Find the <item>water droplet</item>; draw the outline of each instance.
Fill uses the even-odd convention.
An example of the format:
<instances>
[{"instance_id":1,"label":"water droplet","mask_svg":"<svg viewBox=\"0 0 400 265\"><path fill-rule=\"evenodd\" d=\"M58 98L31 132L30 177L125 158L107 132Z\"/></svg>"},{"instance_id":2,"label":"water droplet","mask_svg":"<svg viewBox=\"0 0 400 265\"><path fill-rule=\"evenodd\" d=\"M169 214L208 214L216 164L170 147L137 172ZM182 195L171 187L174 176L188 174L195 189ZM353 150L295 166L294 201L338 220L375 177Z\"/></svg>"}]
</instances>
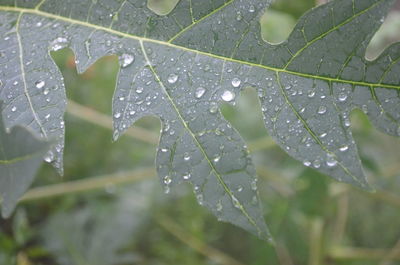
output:
<instances>
[{"instance_id":1,"label":"water droplet","mask_svg":"<svg viewBox=\"0 0 400 265\"><path fill-rule=\"evenodd\" d=\"M120 133L119 134L119 130L114 130L113 135L112 139L113 137L113 141L117 141L119 137Z\"/></svg>"},{"instance_id":2,"label":"water droplet","mask_svg":"<svg viewBox=\"0 0 400 265\"><path fill-rule=\"evenodd\" d=\"M307 160L303 162L304 165L308 167L311 166L311 162Z\"/></svg>"},{"instance_id":3,"label":"water droplet","mask_svg":"<svg viewBox=\"0 0 400 265\"><path fill-rule=\"evenodd\" d=\"M236 20L238 21L242 20L242 16L239 10L237 13Z\"/></svg>"},{"instance_id":4,"label":"water droplet","mask_svg":"<svg viewBox=\"0 0 400 265\"><path fill-rule=\"evenodd\" d=\"M315 91L314 90L310 90L308 93L308 97L311 98L313 98L315 95Z\"/></svg>"},{"instance_id":5,"label":"water droplet","mask_svg":"<svg viewBox=\"0 0 400 265\"><path fill-rule=\"evenodd\" d=\"M123 68L124 68L130 65L134 62L135 58L133 55L129 54L123 54L120 56L121 66Z\"/></svg>"},{"instance_id":6,"label":"water droplet","mask_svg":"<svg viewBox=\"0 0 400 265\"><path fill-rule=\"evenodd\" d=\"M243 190L243 186L239 185L237 188L237 190L238 192L242 192Z\"/></svg>"},{"instance_id":7,"label":"water droplet","mask_svg":"<svg viewBox=\"0 0 400 265\"><path fill-rule=\"evenodd\" d=\"M200 205L203 205L204 201L203 202L204 198L203 200L203 195L201 194L197 194L196 196L197 200Z\"/></svg>"},{"instance_id":8,"label":"water droplet","mask_svg":"<svg viewBox=\"0 0 400 265\"><path fill-rule=\"evenodd\" d=\"M218 202L216 205L216 210L218 211L222 211L223 207L221 202Z\"/></svg>"},{"instance_id":9,"label":"water droplet","mask_svg":"<svg viewBox=\"0 0 400 265\"><path fill-rule=\"evenodd\" d=\"M42 22L37 22L36 25L37 27L41 27L42 26Z\"/></svg>"},{"instance_id":10,"label":"water droplet","mask_svg":"<svg viewBox=\"0 0 400 265\"><path fill-rule=\"evenodd\" d=\"M219 155L217 156L212 160L216 163L219 162L221 157Z\"/></svg>"},{"instance_id":11,"label":"water droplet","mask_svg":"<svg viewBox=\"0 0 400 265\"><path fill-rule=\"evenodd\" d=\"M238 78L233 78L232 82L231 82L233 87L237 88L238 87L241 85L241 80Z\"/></svg>"},{"instance_id":12,"label":"water droplet","mask_svg":"<svg viewBox=\"0 0 400 265\"><path fill-rule=\"evenodd\" d=\"M251 181L251 189L254 191L258 190L257 189L257 179L255 179Z\"/></svg>"},{"instance_id":13,"label":"water droplet","mask_svg":"<svg viewBox=\"0 0 400 265\"><path fill-rule=\"evenodd\" d=\"M12 112L15 112L17 109L16 105L15 107L14 105L11 109Z\"/></svg>"},{"instance_id":14,"label":"water droplet","mask_svg":"<svg viewBox=\"0 0 400 265\"><path fill-rule=\"evenodd\" d=\"M47 114L46 116L45 114L45 119L48 120L50 118L51 114Z\"/></svg>"},{"instance_id":15,"label":"water droplet","mask_svg":"<svg viewBox=\"0 0 400 265\"><path fill-rule=\"evenodd\" d=\"M206 91L205 88L201 87L198 87L195 92L195 97L199 99L200 98L204 95Z\"/></svg>"},{"instance_id":16,"label":"water droplet","mask_svg":"<svg viewBox=\"0 0 400 265\"><path fill-rule=\"evenodd\" d=\"M121 117L121 113L118 112L114 114L114 118L118 119L119 118Z\"/></svg>"},{"instance_id":17,"label":"water droplet","mask_svg":"<svg viewBox=\"0 0 400 265\"><path fill-rule=\"evenodd\" d=\"M178 75L174 74L170 74L168 77L168 81L171 85L172 84L176 83L178 79Z\"/></svg>"},{"instance_id":18,"label":"water droplet","mask_svg":"<svg viewBox=\"0 0 400 265\"><path fill-rule=\"evenodd\" d=\"M318 114L322 114L321 115L326 113L327 112L327 108L324 106L320 106L318 110Z\"/></svg>"},{"instance_id":19,"label":"water droplet","mask_svg":"<svg viewBox=\"0 0 400 265\"><path fill-rule=\"evenodd\" d=\"M318 169L319 167L320 169L321 163L318 159L313 162L313 166Z\"/></svg>"},{"instance_id":20,"label":"water droplet","mask_svg":"<svg viewBox=\"0 0 400 265\"><path fill-rule=\"evenodd\" d=\"M345 145L341 147L338 149L342 152L343 152L347 151L349 148L349 146L348 145Z\"/></svg>"},{"instance_id":21,"label":"water droplet","mask_svg":"<svg viewBox=\"0 0 400 265\"><path fill-rule=\"evenodd\" d=\"M165 176L163 180L164 184L168 185L171 184L172 180L168 175L166 176Z\"/></svg>"},{"instance_id":22,"label":"water droplet","mask_svg":"<svg viewBox=\"0 0 400 265\"><path fill-rule=\"evenodd\" d=\"M136 93L141 94L143 91L144 90L143 87L140 87L136 89Z\"/></svg>"},{"instance_id":23,"label":"water droplet","mask_svg":"<svg viewBox=\"0 0 400 265\"><path fill-rule=\"evenodd\" d=\"M126 98L122 96L120 97L119 98L120 101L124 101L125 99Z\"/></svg>"},{"instance_id":24,"label":"water droplet","mask_svg":"<svg viewBox=\"0 0 400 265\"><path fill-rule=\"evenodd\" d=\"M351 122L349 118L347 117L345 118L344 119L344 124L346 127L350 127L351 126Z\"/></svg>"},{"instance_id":25,"label":"water droplet","mask_svg":"<svg viewBox=\"0 0 400 265\"><path fill-rule=\"evenodd\" d=\"M233 100L234 100L235 96L236 95L232 92L228 90L225 90L223 94L222 93L221 97L224 101L229 102Z\"/></svg>"},{"instance_id":26,"label":"water droplet","mask_svg":"<svg viewBox=\"0 0 400 265\"><path fill-rule=\"evenodd\" d=\"M165 194L169 194L170 192L170 187L169 186L165 186L164 188L164 192Z\"/></svg>"},{"instance_id":27,"label":"water droplet","mask_svg":"<svg viewBox=\"0 0 400 265\"><path fill-rule=\"evenodd\" d=\"M342 102L346 101L347 97L347 94L345 93L341 93L338 95L338 99L341 103Z\"/></svg>"},{"instance_id":28,"label":"water droplet","mask_svg":"<svg viewBox=\"0 0 400 265\"><path fill-rule=\"evenodd\" d=\"M328 167L332 167L336 166L338 162L337 161L335 158L336 157L332 154L328 154L327 156L327 160L326 163Z\"/></svg>"},{"instance_id":29,"label":"water droplet","mask_svg":"<svg viewBox=\"0 0 400 265\"><path fill-rule=\"evenodd\" d=\"M189 180L191 178L191 174L189 173L184 175L183 176L184 181L185 180Z\"/></svg>"},{"instance_id":30,"label":"water droplet","mask_svg":"<svg viewBox=\"0 0 400 265\"><path fill-rule=\"evenodd\" d=\"M134 110L132 110L128 113L132 116L136 113Z\"/></svg>"},{"instance_id":31,"label":"water droplet","mask_svg":"<svg viewBox=\"0 0 400 265\"><path fill-rule=\"evenodd\" d=\"M54 153L51 151L49 151L44 158L44 160L48 163L52 163L50 162L54 161Z\"/></svg>"},{"instance_id":32,"label":"water droplet","mask_svg":"<svg viewBox=\"0 0 400 265\"><path fill-rule=\"evenodd\" d=\"M362 111L366 114L368 114L368 109L367 105L362 105Z\"/></svg>"},{"instance_id":33,"label":"water droplet","mask_svg":"<svg viewBox=\"0 0 400 265\"><path fill-rule=\"evenodd\" d=\"M167 148L163 148L162 147L161 152L165 153L169 151L168 150Z\"/></svg>"},{"instance_id":34,"label":"water droplet","mask_svg":"<svg viewBox=\"0 0 400 265\"><path fill-rule=\"evenodd\" d=\"M68 44L68 40L65 38L63 37L60 37L56 38L56 39L52 41L50 49L53 51L57 51L67 46Z\"/></svg>"},{"instance_id":35,"label":"water droplet","mask_svg":"<svg viewBox=\"0 0 400 265\"><path fill-rule=\"evenodd\" d=\"M35 83L36 88L40 89L44 87L45 83L45 81L40 80L36 82Z\"/></svg>"},{"instance_id":36,"label":"water droplet","mask_svg":"<svg viewBox=\"0 0 400 265\"><path fill-rule=\"evenodd\" d=\"M233 195L231 196L232 202L235 208L239 208L240 210L241 206L241 205L238 199Z\"/></svg>"},{"instance_id":37,"label":"water droplet","mask_svg":"<svg viewBox=\"0 0 400 265\"><path fill-rule=\"evenodd\" d=\"M209 110L210 112L210 113L214 114L217 113L218 109L218 106L214 103L212 103Z\"/></svg>"},{"instance_id":38,"label":"water droplet","mask_svg":"<svg viewBox=\"0 0 400 265\"><path fill-rule=\"evenodd\" d=\"M254 13L255 11L255 6L254 5L250 5L249 10L250 13Z\"/></svg>"},{"instance_id":39,"label":"water droplet","mask_svg":"<svg viewBox=\"0 0 400 265\"><path fill-rule=\"evenodd\" d=\"M185 161L189 161L191 158L189 154L190 153L184 153L184 159Z\"/></svg>"}]
</instances>

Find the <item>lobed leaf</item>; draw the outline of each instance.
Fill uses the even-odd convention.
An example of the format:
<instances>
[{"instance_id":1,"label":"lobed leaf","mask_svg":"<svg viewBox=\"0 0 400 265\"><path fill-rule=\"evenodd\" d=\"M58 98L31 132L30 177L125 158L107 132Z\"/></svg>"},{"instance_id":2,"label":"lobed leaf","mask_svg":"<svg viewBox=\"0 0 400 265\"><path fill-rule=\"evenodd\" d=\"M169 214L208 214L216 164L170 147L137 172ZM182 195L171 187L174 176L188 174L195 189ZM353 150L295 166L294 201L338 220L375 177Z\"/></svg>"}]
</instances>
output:
<instances>
[{"instance_id":1,"label":"lobed leaf","mask_svg":"<svg viewBox=\"0 0 400 265\"><path fill-rule=\"evenodd\" d=\"M279 45L268 44L261 37L259 19L261 12L270 4L267 0L215 0L205 4L201 0L181 1L167 16L159 16L149 10L145 0L129 0L65 1L49 0L22 2L0 0L0 33L5 38L0 44L2 71L0 75L3 85L0 89L0 98L7 102L3 111L8 125L21 124L28 126L45 137L57 137L58 141L46 158L61 170L64 133L63 115L66 101L62 78L48 51L69 47L75 52L78 72L82 72L98 59L109 54L118 54L121 66L113 100L114 134L115 139L141 117L151 115L159 117L163 126L156 162L158 173L167 191L173 185L185 182L192 182L199 203L210 209L219 219L233 223L263 238L270 238L264 222L258 198L255 170L244 142L236 130L224 119L219 110L219 104L224 101L233 104L243 88L252 87L258 91L267 129L279 145L292 156L305 164L342 181L368 188L350 129L349 113L355 108L362 108L377 128L391 135L400 135L400 58L399 44L393 45L374 62L365 60L365 50L374 33L378 28L394 0L336 0L312 10L302 17L287 41Z\"/></svg>"}]
</instances>

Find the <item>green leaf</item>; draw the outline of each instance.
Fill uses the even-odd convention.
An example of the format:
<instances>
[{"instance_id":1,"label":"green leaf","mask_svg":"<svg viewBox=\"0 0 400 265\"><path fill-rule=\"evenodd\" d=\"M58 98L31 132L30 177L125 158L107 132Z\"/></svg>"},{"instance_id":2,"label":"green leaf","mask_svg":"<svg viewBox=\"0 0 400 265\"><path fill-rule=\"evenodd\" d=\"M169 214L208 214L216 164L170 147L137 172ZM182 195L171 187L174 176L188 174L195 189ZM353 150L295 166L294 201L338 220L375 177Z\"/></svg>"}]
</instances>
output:
<instances>
[{"instance_id":1,"label":"green leaf","mask_svg":"<svg viewBox=\"0 0 400 265\"><path fill-rule=\"evenodd\" d=\"M113 102L115 139L141 117L151 115L159 117L163 125L156 163L159 175L167 191L172 185L191 181L200 204L208 208L221 220L228 221L264 238L269 237L260 208L257 192L255 170L244 142L236 130L224 119L219 110L219 104L224 101L233 104L243 88L252 87L258 90L267 129L279 145L295 158L312 167L341 181L368 188L350 129L349 112L355 108L362 108L377 127L388 134L399 135L400 105L400 82L399 45L393 45L374 62L365 60L365 49L394 0L336 0L314 9L301 18L287 41L279 45L268 44L261 38L259 17L270 2L263 0L215 0L205 4L202 0L182 1L166 16L159 16L149 10L145 0L117 1L67 1L47 0L16 3L12 1L0 0L0 35L5 37L0 46L2 69L1 80L5 84L0 93L7 105L3 113L8 116L7 124L25 124L46 137L58 137L59 141L50 154L56 167L62 168L62 155L64 128L62 121L65 108L65 92L61 76L48 52L69 46L75 52L78 72L82 72L101 57L110 54L118 54L121 66ZM18 111L11 112L15 105Z\"/></svg>"},{"instance_id":2,"label":"green leaf","mask_svg":"<svg viewBox=\"0 0 400 265\"><path fill-rule=\"evenodd\" d=\"M49 144L43 141L37 139L26 129L18 126L14 127L8 133L4 126L2 117L0 114L0 196L2 207L2 216L6 217L10 216L17 203L20 196L28 189L34 178L35 174L41 163L43 156L46 152L48 150ZM0 110L2 107L1 100L0 102Z\"/></svg>"}]
</instances>

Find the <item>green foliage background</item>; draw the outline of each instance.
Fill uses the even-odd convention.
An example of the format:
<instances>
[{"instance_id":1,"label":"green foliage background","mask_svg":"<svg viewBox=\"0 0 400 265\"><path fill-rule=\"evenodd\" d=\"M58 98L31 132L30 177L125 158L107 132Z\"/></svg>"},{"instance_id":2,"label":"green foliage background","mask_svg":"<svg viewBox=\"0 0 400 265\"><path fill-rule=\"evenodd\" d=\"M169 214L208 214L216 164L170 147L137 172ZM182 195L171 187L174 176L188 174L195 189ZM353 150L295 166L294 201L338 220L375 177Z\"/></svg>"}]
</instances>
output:
<instances>
[{"instance_id":1,"label":"green foliage background","mask_svg":"<svg viewBox=\"0 0 400 265\"><path fill-rule=\"evenodd\" d=\"M263 125L260 108L254 91L248 90L242 94L236 107L225 105L223 109L224 115L239 131L251 148L260 179L260 192L263 200L265 216L277 244L275 248L244 231L231 225L219 222L197 203L189 186L182 186L165 196L155 175L140 180L118 185L111 180L100 189L37 200L26 201L21 204L12 218L0 221L0 264L75 264L79 265L116 264L247 264L251 265L330 264L362 265L375 264L400 264L400 144L399 140L376 131L361 112L353 113L352 122L353 133L358 144L365 170L371 183L377 188L377 193L371 194L334 181L292 159L269 139ZM153 167L156 144L148 144L124 135L115 143L111 143L112 131L77 117L70 110L66 115L65 176L61 179L49 165L43 165L34 186L42 186ZM68 99L107 115L111 113L110 99L113 93L118 67L117 58L112 56L100 60L81 76L76 73L73 54L69 49L52 54L65 77ZM276 43L285 39L299 16L317 3L311 0L280 0L275 3L272 10L262 17L264 39ZM399 38L399 11L393 10L386 23L371 44L368 56L373 59L387 45ZM145 118L136 124L157 134L160 128L159 121L154 118ZM160 5L159 1L153 0L155 6Z\"/></svg>"}]
</instances>

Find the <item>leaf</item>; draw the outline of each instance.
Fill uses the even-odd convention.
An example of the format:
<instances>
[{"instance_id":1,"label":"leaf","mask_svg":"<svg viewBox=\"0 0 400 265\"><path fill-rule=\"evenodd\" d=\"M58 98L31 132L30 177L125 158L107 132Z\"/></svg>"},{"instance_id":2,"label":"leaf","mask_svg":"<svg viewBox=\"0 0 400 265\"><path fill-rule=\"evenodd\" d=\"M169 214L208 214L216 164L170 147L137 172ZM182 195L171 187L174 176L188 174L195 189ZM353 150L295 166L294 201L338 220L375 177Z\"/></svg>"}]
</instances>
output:
<instances>
[{"instance_id":1,"label":"leaf","mask_svg":"<svg viewBox=\"0 0 400 265\"><path fill-rule=\"evenodd\" d=\"M41 232L45 247L58 260L57 264L92 264L101 265L124 264L137 264L140 253L125 253L124 248L139 241L139 235L145 226L149 221L150 208L153 203L154 197L148 196L154 192L154 182L145 182L133 186L118 192L112 201L106 201L100 204L96 204L90 203L72 211L62 211L52 216L43 226Z\"/></svg>"},{"instance_id":2,"label":"leaf","mask_svg":"<svg viewBox=\"0 0 400 265\"><path fill-rule=\"evenodd\" d=\"M0 114L0 196L2 207L2 216L6 217L10 216L17 203L19 198L28 188L32 182L36 172L41 164L42 158L48 149L49 145L48 143L37 139L26 129L19 126L13 127L8 133L4 126L2 117ZM0 100L0 110L2 105Z\"/></svg>"},{"instance_id":3,"label":"leaf","mask_svg":"<svg viewBox=\"0 0 400 265\"><path fill-rule=\"evenodd\" d=\"M9 115L8 124L25 124L45 136L58 137L59 141L53 151L55 165L61 168L64 131L62 118L65 108L65 92L61 76L48 52L70 46L76 54L77 68L80 74L99 58L108 54L118 54L121 66L113 102L115 139L142 116L153 115L161 119L163 126L156 162L159 175L167 190L173 185L183 182L192 182L199 203L211 210L219 219L233 223L263 238L269 238L258 200L255 171L245 144L235 129L224 119L219 110L220 102L234 103L243 88L252 87L258 90L267 129L279 145L295 158L312 167L341 181L368 188L350 129L349 114L353 108L363 108L376 127L389 134L399 135L400 106L399 95L400 50L398 45L392 46L374 62L365 60L365 49L394 0L336 0L314 9L301 18L287 41L279 45L272 45L263 41L260 31L259 16L270 1L260 0L216 0L206 4L202 0L182 1L166 16L159 16L148 10L145 0L117 1L70 1L44 0L14 5L14 1L2 0L0 10L0 35L6 36L0 47L6 67L0 77L5 84L0 93L7 104L3 114ZM19 112L12 114L12 106L18 106Z\"/></svg>"}]
</instances>

